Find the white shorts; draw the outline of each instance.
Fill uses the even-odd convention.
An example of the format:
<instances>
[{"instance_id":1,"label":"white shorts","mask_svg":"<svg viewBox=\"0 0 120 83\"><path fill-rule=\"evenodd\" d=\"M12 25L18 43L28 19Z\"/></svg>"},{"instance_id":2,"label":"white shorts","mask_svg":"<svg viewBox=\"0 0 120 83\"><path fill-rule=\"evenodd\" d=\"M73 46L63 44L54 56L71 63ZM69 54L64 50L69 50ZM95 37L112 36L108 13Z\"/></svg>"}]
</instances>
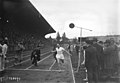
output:
<instances>
[{"instance_id":1,"label":"white shorts","mask_svg":"<svg viewBox=\"0 0 120 83\"><path fill-rule=\"evenodd\" d=\"M58 59L64 59L64 55L62 54L57 54L56 57Z\"/></svg>"}]
</instances>

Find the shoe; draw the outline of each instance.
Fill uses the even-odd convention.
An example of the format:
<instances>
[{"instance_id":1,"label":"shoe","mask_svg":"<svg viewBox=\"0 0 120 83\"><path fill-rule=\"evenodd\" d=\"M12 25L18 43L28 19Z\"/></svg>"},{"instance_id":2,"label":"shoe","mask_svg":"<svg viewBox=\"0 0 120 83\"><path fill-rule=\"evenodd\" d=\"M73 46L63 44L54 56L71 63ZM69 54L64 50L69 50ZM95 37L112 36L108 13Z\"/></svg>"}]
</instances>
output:
<instances>
[{"instance_id":1,"label":"shoe","mask_svg":"<svg viewBox=\"0 0 120 83\"><path fill-rule=\"evenodd\" d=\"M84 79L82 80L86 82L89 80L86 78Z\"/></svg>"}]
</instances>

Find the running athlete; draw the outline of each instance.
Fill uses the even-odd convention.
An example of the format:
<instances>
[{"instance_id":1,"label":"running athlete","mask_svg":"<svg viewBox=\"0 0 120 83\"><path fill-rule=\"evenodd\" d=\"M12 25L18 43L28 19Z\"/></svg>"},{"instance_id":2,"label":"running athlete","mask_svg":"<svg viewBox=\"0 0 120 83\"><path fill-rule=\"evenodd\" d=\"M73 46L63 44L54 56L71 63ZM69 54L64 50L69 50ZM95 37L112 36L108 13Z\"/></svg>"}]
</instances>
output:
<instances>
[{"instance_id":1,"label":"running athlete","mask_svg":"<svg viewBox=\"0 0 120 83\"><path fill-rule=\"evenodd\" d=\"M63 64L64 62L64 58L65 60L63 53L63 51L65 51L70 55L72 55L68 52L62 47L58 44L57 43L56 51L57 51L56 57L58 64L59 68L62 66L60 66L62 61Z\"/></svg>"},{"instance_id":2,"label":"running athlete","mask_svg":"<svg viewBox=\"0 0 120 83\"><path fill-rule=\"evenodd\" d=\"M36 67L37 65L37 61L40 61L41 58L40 57L41 53L40 48L38 45L37 48L36 48L32 51L31 55L32 65L33 63Z\"/></svg>"}]
</instances>

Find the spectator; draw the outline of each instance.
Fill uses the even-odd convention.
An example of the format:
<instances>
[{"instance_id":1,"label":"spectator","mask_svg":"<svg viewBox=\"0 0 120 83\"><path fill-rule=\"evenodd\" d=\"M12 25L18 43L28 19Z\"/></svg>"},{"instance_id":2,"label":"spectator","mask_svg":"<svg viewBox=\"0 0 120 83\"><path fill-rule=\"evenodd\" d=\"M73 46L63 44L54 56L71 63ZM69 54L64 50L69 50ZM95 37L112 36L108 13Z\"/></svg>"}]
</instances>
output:
<instances>
[{"instance_id":1,"label":"spectator","mask_svg":"<svg viewBox=\"0 0 120 83\"><path fill-rule=\"evenodd\" d=\"M25 48L22 43L18 43L16 47L16 52L15 61L14 65L16 65L18 61L21 62L23 57L22 53L23 51L24 49L25 51Z\"/></svg>"},{"instance_id":2,"label":"spectator","mask_svg":"<svg viewBox=\"0 0 120 83\"><path fill-rule=\"evenodd\" d=\"M76 50L77 56L79 53L80 48L79 44L76 44L75 48Z\"/></svg>"},{"instance_id":3,"label":"spectator","mask_svg":"<svg viewBox=\"0 0 120 83\"><path fill-rule=\"evenodd\" d=\"M93 82L97 83L98 81L98 60L97 49L93 46L92 45L92 41L91 40L87 40L85 41L86 43L87 48L85 50L85 66L87 70L88 80L89 83L93 83Z\"/></svg>"},{"instance_id":4,"label":"spectator","mask_svg":"<svg viewBox=\"0 0 120 83\"><path fill-rule=\"evenodd\" d=\"M116 43L114 39L110 39L110 46L114 49L113 52L113 66L114 64L113 71L113 76L115 74L119 74L118 71L119 58L118 53L118 48Z\"/></svg>"},{"instance_id":5,"label":"spectator","mask_svg":"<svg viewBox=\"0 0 120 83\"><path fill-rule=\"evenodd\" d=\"M118 62L118 57L117 50L117 46L115 45L113 40L106 40L105 45L104 51L105 59L105 68L108 72L109 75L107 76L110 76L114 74L116 70L116 67L115 66Z\"/></svg>"},{"instance_id":6,"label":"spectator","mask_svg":"<svg viewBox=\"0 0 120 83\"><path fill-rule=\"evenodd\" d=\"M100 73L101 71L100 70L104 70L104 60L103 47L102 46L98 44L98 42L97 38L94 38L93 41L93 46L96 48L97 52L98 57L97 55L98 59L98 64L99 68L97 69L99 70L98 74L99 78L100 78Z\"/></svg>"},{"instance_id":7,"label":"spectator","mask_svg":"<svg viewBox=\"0 0 120 83\"><path fill-rule=\"evenodd\" d=\"M4 71L5 66L5 62L7 50L8 48L7 44L3 41L2 41L0 46L2 49L2 66Z\"/></svg>"},{"instance_id":8,"label":"spectator","mask_svg":"<svg viewBox=\"0 0 120 83\"><path fill-rule=\"evenodd\" d=\"M4 69L4 64L3 66L4 62L4 57L2 53L2 45L0 41L0 74L1 74ZM0 75L0 76L1 76L2 75Z\"/></svg>"},{"instance_id":9,"label":"spectator","mask_svg":"<svg viewBox=\"0 0 120 83\"><path fill-rule=\"evenodd\" d=\"M6 58L7 50L8 50L8 46L6 41L3 41L3 43L2 47L3 47L2 51L5 58Z\"/></svg>"},{"instance_id":10,"label":"spectator","mask_svg":"<svg viewBox=\"0 0 120 83\"><path fill-rule=\"evenodd\" d=\"M72 43L70 46L69 52L72 54L73 54L74 46Z\"/></svg>"}]
</instances>

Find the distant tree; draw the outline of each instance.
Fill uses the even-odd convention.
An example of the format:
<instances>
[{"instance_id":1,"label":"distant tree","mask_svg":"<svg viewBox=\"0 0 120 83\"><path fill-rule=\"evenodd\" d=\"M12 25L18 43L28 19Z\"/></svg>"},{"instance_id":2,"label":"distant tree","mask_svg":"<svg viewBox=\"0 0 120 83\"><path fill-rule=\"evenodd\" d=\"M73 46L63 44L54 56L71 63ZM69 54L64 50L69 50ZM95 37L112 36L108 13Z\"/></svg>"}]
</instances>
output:
<instances>
[{"instance_id":1,"label":"distant tree","mask_svg":"<svg viewBox=\"0 0 120 83\"><path fill-rule=\"evenodd\" d=\"M54 40L50 35L48 39L51 45L52 44L54 43Z\"/></svg>"},{"instance_id":2,"label":"distant tree","mask_svg":"<svg viewBox=\"0 0 120 83\"><path fill-rule=\"evenodd\" d=\"M60 44L60 40L61 38L59 32L57 32L56 40L58 44L59 42Z\"/></svg>"},{"instance_id":3,"label":"distant tree","mask_svg":"<svg viewBox=\"0 0 120 83\"><path fill-rule=\"evenodd\" d=\"M65 32L64 32L62 36L62 41L63 43L67 43L69 39L67 38Z\"/></svg>"},{"instance_id":4,"label":"distant tree","mask_svg":"<svg viewBox=\"0 0 120 83\"><path fill-rule=\"evenodd\" d=\"M77 38L73 38L73 41L71 42L76 43L78 42Z\"/></svg>"},{"instance_id":5,"label":"distant tree","mask_svg":"<svg viewBox=\"0 0 120 83\"><path fill-rule=\"evenodd\" d=\"M50 35L48 39L50 42L52 41L52 37Z\"/></svg>"},{"instance_id":6,"label":"distant tree","mask_svg":"<svg viewBox=\"0 0 120 83\"><path fill-rule=\"evenodd\" d=\"M49 39L52 39L51 35L50 37L49 35Z\"/></svg>"}]
</instances>

